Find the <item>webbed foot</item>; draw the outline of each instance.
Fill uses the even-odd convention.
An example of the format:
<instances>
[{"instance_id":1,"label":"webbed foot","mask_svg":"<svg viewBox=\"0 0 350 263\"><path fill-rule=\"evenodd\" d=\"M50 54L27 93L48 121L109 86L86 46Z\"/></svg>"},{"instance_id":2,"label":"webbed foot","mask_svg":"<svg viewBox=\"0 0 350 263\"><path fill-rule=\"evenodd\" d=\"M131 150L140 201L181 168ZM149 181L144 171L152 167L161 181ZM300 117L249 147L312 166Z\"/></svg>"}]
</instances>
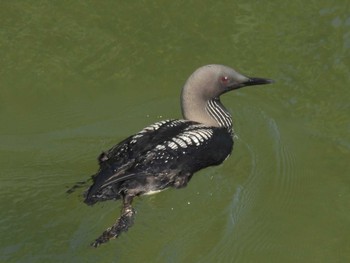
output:
<instances>
[{"instance_id":1,"label":"webbed foot","mask_svg":"<svg viewBox=\"0 0 350 263\"><path fill-rule=\"evenodd\" d=\"M114 225L104 231L100 237L99 237L92 243L90 245L96 248L102 244L107 242L111 239L116 238L123 232L125 232L133 225L136 212L131 206L132 197L128 196L127 198L124 198L124 205L122 210L122 214L118 219Z\"/></svg>"}]
</instances>

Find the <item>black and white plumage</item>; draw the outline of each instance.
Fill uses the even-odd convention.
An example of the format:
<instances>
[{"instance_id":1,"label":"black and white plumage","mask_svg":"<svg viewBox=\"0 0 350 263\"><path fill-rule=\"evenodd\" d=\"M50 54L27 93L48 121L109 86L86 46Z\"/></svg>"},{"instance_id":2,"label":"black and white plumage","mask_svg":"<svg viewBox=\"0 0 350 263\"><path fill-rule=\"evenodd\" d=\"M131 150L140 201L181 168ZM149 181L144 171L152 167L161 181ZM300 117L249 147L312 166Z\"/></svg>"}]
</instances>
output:
<instances>
[{"instance_id":1,"label":"black and white plumage","mask_svg":"<svg viewBox=\"0 0 350 263\"><path fill-rule=\"evenodd\" d=\"M190 179L194 172L208 166L220 164L231 152L233 144L232 137L225 128L213 127L206 127L205 125L190 121L184 120L165 120L154 124L144 129L135 135L128 138L99 157L100 167L100 171L88 193L85 202L88 204L93 204L98 201L120 198L125 190L130 195L132 190L136 196L162 190L172 186L179 188L185 186ZM129 185L131 180L135 186L131 190Z\"/></svg>"},{"instance_id":2,"label":"black and white plumage","mask_svg":"<svg viewBox=\"0 0 350 263\"><path fill-rule=\"evenodd\" d=\"M145 128L138 133L129 137L107 151L102 153L98 158L100 167L97 173L92 177L93 183L85 194L85 204L92 205L100 201L122 199L123 205L121 217L97 239L91 245L95 247L117 237L132 225L135 212L131 205L133 198L137 196L157 192L170 187L179 188L186 186L194 173L206 167L220 164L230 155L233 145L232 117L221 103L219 97L226 92L246 86L271 83L271 80L259 78L250 78L240 74L228 67L221 65L208 65L198 69L192 74L183 87L181 97L181 106L184 119L180 120L166 120L155 123Z\"/></svg>"}]
</instances>

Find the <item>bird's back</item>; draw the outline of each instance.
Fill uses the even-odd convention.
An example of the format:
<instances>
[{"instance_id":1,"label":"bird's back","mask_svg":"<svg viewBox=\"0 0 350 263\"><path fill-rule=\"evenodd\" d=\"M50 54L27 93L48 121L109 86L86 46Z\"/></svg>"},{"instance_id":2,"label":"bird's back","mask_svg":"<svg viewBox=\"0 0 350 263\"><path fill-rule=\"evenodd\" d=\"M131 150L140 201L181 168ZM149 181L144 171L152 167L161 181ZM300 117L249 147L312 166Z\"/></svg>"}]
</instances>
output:
<instances>
[{"instance_id":1,"label":"bird's back","mask_svg":"<svg viewBox=\"0 0 350 263\"><path fill-rule=\"evenodd\" d=\"M227 129L218 127L209 127L192 121L182 120L166 120L154 124L147 127L138 133L126 139L106 152L101 154L99 158L100 168L97 174L93 177L94 183L89 189L87 193L85 202L88 204L93 204L98 201L102 201L112 199L117 199L126 192L129 194L137 195L146 194L150 192L162 190L168 187L174 187L179 188L185 186L192 176L194 172L206 167L222 163L232 151L233 142L231 134Z\"/></svg>"}]
</instances>

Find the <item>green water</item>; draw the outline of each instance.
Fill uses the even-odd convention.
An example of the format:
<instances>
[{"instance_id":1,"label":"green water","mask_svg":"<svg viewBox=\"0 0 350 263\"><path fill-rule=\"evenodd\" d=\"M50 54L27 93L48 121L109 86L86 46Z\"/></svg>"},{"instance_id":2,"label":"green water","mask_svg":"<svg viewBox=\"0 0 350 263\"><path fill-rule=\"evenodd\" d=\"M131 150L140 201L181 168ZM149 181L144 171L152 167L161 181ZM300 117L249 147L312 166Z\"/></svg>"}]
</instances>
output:
<instances>
[{"instance_id":1,"label":"green water","mask_svg":"<svg viewBox=\"0 0 350 263\"><path fill-rule=\"evenodd\" d=\"M213 2L207 1L178 1L168 4L158 1L1 1L0 6L0 209L0 262L350 262L350 4L346 1L240 1ZM201 171L195 175L186 189L169 190L153 196L139 198L134 202L137 212L135 224L129 232L97 249L90 248L88 244L119 217L120 203L108 202L88 208L82 201L83 188L70 196L64 192L76 181L84 180L96 171L98 154L129 135L160 119L180 117L179 94L184 82L194 69L208 63L227 64L248 75L276 79L275 85L247 88L225 95L222 100L234 117L234 125L237 135L234 153L223 165Z\"/></svg>"}]
</instances>

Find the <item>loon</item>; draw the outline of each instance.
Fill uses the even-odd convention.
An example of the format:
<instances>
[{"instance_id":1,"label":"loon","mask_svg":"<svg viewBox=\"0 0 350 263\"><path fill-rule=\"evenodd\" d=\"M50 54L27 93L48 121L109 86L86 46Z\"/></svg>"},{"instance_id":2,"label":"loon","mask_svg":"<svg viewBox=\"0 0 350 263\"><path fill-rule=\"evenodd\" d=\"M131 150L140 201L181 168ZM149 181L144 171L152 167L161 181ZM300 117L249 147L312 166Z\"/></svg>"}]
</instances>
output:
<instances>
[{"instance_id":1,"label":"loon","mask_svg":"<svg viewBox=\"0 0 350 263\"><path fill-rule=\"evenodd\" d=\"M143 129L139 132L127 138L107 151L98 156L99 170L92 178L93 183L85 193L85 203L89 206L101 201L122 199L122 208L121 215L113 226L104 231L90 246L97 247L113 238L117 238L121 233L127 231L133 224L135 212L132 203L134 197L158 192L170 187L178 189L186 186L191 179L194 173L209 166L219 165L230 155L233 148L233 134L232 119L230 114L220 101L220 96L227 92L247 86L273 83L270 79L250 77L244 76L233 69L223 65L213 64L200 67L190 76L183 86L181 94L181 108L184 119L170 119L157 122Z\"/></svg>"}]
</instances>

